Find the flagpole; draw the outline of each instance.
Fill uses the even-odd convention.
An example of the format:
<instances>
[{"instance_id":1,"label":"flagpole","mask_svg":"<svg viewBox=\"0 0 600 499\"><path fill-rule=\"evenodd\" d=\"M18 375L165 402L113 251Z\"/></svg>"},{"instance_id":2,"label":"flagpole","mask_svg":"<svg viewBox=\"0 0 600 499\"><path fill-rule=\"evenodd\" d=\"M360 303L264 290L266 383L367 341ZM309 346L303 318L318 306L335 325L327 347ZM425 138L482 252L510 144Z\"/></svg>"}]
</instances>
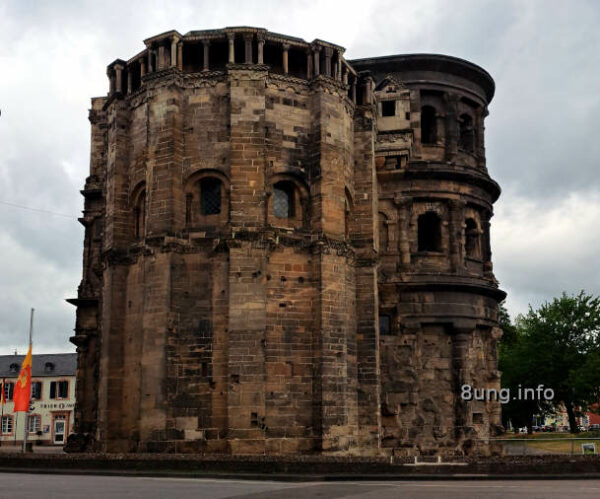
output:
<instances>
[{"instance_id":1,"label":"flagpole","mask_svg":"<svg viewBox=\"0 0 600 499\"><path fill-rule=\"evenodd\" d=\"M29 405L26 410L24 416L25 421L24 424L23 452L24 453L26 452L26 448L28 431L28 419L29 407L31 404L31 395L32 383L30 379L29 388L30 391L29 396ZM29 348L31 351L32 343L33 324L34 316L34 308L31 308L30 318L29 339ZM31 377L33 374L33 358L31 364Z\"/></svg>"}]
</instances>

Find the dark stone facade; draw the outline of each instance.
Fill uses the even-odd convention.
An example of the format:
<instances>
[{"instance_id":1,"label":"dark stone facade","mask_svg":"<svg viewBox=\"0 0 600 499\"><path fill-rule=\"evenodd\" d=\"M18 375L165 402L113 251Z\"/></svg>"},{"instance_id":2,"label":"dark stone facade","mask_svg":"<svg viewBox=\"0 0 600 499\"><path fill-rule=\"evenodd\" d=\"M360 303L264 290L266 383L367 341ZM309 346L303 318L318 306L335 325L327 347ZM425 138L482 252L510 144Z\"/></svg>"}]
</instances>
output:
<instances>
[{"instance_id":1,"label":"dark stone facade","mask_svg":"<svg viewBox=\"0 0 600 499\"><path fill-rule=\"evenodd\" d=\"M146 49L128 61L117 60L108 66L109 96L91 99L92 139L90 173L83 191L85 237L83 279L78 291L76 333L70 340L78 346L76 448L112 452L179 452L257 454L317 453L359 455L467 454L477 441L479 452L501 417L498 402L463 402L459 395L463 382L478 388L499 388L496 351L498 301L503 298L492 272L489 232L492 205L501 191L486 173L483 122L495 87L487 72L461 59L436 55L413 55L346 61L339 46L319 40L312 42L245 27L158 35L145 41Z\"/></svg>"}]
</instances>

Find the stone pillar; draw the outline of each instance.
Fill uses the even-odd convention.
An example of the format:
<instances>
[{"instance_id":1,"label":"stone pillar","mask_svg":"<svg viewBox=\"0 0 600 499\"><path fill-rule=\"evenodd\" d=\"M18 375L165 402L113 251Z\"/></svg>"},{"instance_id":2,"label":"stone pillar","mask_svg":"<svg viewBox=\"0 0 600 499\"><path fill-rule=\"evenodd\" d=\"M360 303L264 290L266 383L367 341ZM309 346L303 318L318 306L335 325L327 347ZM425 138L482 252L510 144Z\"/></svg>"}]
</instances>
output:
<instances>
[{"instance_id":1,"label":"stone pillar","mask_svg":"<svg viewBox=\"0 0 600 499\"><path fill-rule=\"evenodd\" d=\"M128 70L127 75L127 94L131 94L132 92L132 77L131 70Z\"/></svg>"},{"instance_id":2,"label":"stone pillar","mask_svg":"<svg viewBox=\"0 0 600 499\"><path fill-rule=\"evenodd\" d=\"M234 43L235 37L234 33L229 33L227 34L228 44L228 62L230 63L234 63L235 61L235 48Z\"/></svg>"},{"instance_id":3,"label":"stone pillar","mask_svg":"<svg viewBox=\"0 0 600 499\"><path fill-rule=\"evenodd\" d=\"M324 75L328 77L332 77L331 70L331 60L333 52L333 50L329 47L325 47L324 50L325 59L324 62L325 67L324 70Z\"/></svg>"},{"instance_id":4,"label":"stone pillar","mask_svg":"<svg viewBox=\"0 0 600 499\"><path fill-rule=\"evenodd\" d=\"M342 67L342 80L343 84L347 86L349 81L348 80L348 69L344 67Z\"/></svg>"},{"instance_id":5,"label":"stone pillar","mask_svg":"<svg viewBox=\"0 0 600 499\"><path fill-rule=\"evenodd\" d=\"M208 40L204 40L202 41L203 47L203 71L209 71L209 53L210 41Z\"/></svg>"},{"instance_id":6,"label":"stone pillar","mask_svg":"<svg viewBox=\"0 0 600 499\"><path fill-rule=\"evenodd\" d=\"M183 69L183 42L179 41L177 45L177 67L181 72Z\"/></svg>"},{"instance_id":7,"label":"stone pillar","mask_svg":"<svg viewBox=\"0 0 600 499\"><path fill-rule=\"evenodd\" d=\"M453 161L457 155L458 149L458 137L459 133L458 124L458 102L459 98L457 94L449 93L444 93L444 99L446 106L446 147L445 152L447 161Z\"/></svg>"},{"instance_id":8,"label":"stone pillar","mask_svg":"<svg viewBox=\"0 0 600 499\"><path fill-rule=\"evenodd\" d=\"M113 69L108 67L107 71L107 75L109 79L109 95L110 95L114 94L116 85L115 82L115 73Z\"/></svg>"},{"instance_id":9,"label":"stone pillar","mask_svg":"<svg viewBox=\"0 0 600 499\"><path fill-rule=\"evenodd\" d=\"M148 73L150 73L154 71L155 69L152 64L152 58L153 50L150 48L148 48L147 55L148 69Z\"/></svg>"},{"instance_id":10,"label":"stone pillar","mask_svg":"<svg viewBox=\"0 0 600 499\"><path fill-rule=\"evenodd\" d=\"M319 76L320 72L320 56L321 46L315 45L317 46L313 46L313 68L314 76Z\"/></svg>"},{"instance_id":11,"label":"stone pillar","mask_svg":"<svg viewBox=\"0 0 600 499\"><path fill-rule=\"evenodd\" d=\"M245 63L248 64L252 64L253 62L253 53L252 46L253 34L246 34L244 35L245 47Z\"/></svg>"},{"instance_id":12,"label":"stone pillar","mask_svg":"<svg viewBox=\"0 0 600 499\"><path fill-rule=\"evenodd\" d=\"M475 118L475 132L476 148L477 164L479 168L485 169L486 167L485 151L484 134L485 127L484 122L485 118L489 113L487 107L480 107L476 109Z\"/></svg>"},{"instance_id":13,"label":"stone pillar","mask_svg":"<svg viewBox=\"0 0 600 499\"><path fill-rule=\"evenodd\" d=\"M144 77L146 73L146 59L142 57L139 61L140 67L140 79Z\"/></svg>"},{"instance_id":14,"label":"stone pillar","mask_svg":"<svg viewBox=\"0 0 600 499\"><path fill-rule=\"evenodd\" d=\"M288 53L290 46L289 44L285 43L283 45L282 43L283 55L283 70L284 74L288 74L289 70L288 59Z\"/></svg>"},{"instance_id":15,"label":"stone pillar","mask_svg":"<svg viewBox=\"0 0 600 499\"><path fill-rule=\"evenodd\" d=\"M455 436L458 445L465 434L465 430L468 420L468 403L461 398L461 387L469 382L468 374L467 355L472 332L475 326L474 326L468 328L466 327L455 328L455 332L451 335L452 349L452 364L454 383L454 414Z\"/></svg>"},{"instance_id":16,"label":"stone pillar","mask_svg":"<svg viewBox=\"0 0 600 499\"><path fill-rule=\"evenodd\" d=\"M463 251L464 214L465 202L461 200L455 200L453 199L449 201L449 240L450 258L451 272L460 272L464 268Z\"/></svg>"},{"instance_id":17,"label":"stone pillar","mask_svg":"<svg viewBox=\"0 0 600 499\"><path fill-rule=\"evenodd\" d=\"M123 93L123 71L124 67L120 64L116 64L114 67L116 76L116 86L115 91L119 93Z\"/></svg>"},{"instance_id":18,"label":"stone pillar","mask_svg":"<svg viewBox=\"0 0 600 499\"><path fill-rule=\"evenodd\" d=\"M160 71L164 69L165 69L165 56L166 48L162 43L158 48L157 66L157 70Z\"/></svg>"},{"instance_id":19,"label":"stone pillar","mask_svg":"<svg viewBox=\"0 0 600 499\"><path fill-rule=\"evenodd\" d=\"M370 105L374 103L374 97L373 92L374 82L372 76L369 75L364 78L363 85L363 105Z\"/></svg>"},{"instance_id":20,"label":"stone pillar","mask_svg":"<svg viewBox=\"0 0 600 499\"><path fill-rule=\"evenodd\" d=\"M261 64L260 65L264 64L264 48L265 38L263 33L258 33L257 36L257 64Z\"/></svg>"},{"instance_id":21,"label":"stone pillar","mask_svg":"<svg viewBox=\"0 0 600 499\"><path fill-rule=\"evenodd\" d=\"M338 81L342 81L342 52L338 49L337 54L336 74L335 76Z\"/></svg>"},{"instance_id":22,"label":"stone pillar","mask_svg":"<svg viewBox=\"0 0 600 499\"><path fill-rule=\"evenodd\" d=\"M352 101L356 104L357 102L357 77L353 75L352 77L351 90Z\"/></svg>"},{"instance_id":23,"label":"stone pillar","mask_svg":"<svg viewBox=\"0 0 600 499\"><path fill-rule=\"evenodd\" d=\"M307 79L311 79L313 75L313 56L311 47L306 49L307 62L306 69Z\"/></svg>"},{"instance_id":24,"label":"stone pillar","mask_svg":"<svg viewBox=\"0 0 600 499\"><path fill-rule=\"evenodd\" d=\"M400 256L400 267L405 269L409 267L411 262L410 243L410 209L412 202L412 198L405 196L394 198L394 203L398 209L398 249Z\"/></svg>"},{"instance_id":25,"label":"stone pillar","mask_svg":"<svg viewBox=\"0 0 600 499\"><path fill-rule=\"evenodd\" d=\"M174 36L171 40L170 61L170 66L172 67L176 67L177 65L177 40Z\"/></svg>"}]
</instances>

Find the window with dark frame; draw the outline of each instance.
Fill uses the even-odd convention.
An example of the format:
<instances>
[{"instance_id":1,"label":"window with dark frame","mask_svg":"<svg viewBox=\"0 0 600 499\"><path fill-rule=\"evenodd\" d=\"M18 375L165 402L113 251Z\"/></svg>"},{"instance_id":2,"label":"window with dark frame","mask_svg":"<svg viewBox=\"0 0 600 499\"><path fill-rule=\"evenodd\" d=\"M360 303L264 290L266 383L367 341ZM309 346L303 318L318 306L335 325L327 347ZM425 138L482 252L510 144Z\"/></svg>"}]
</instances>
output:
<instances>
[{"instance_id":1,"label":"window with dark frame","mask_svg":"<svg viewBox=\"0 0 600 499\"><path fill-rule=\"evenodd\" d=\"M31 433L36 433L40 431L41 429L41 416L39 415L29 415L28 418L27 424L28 432Z\"/></svg>"},{"instance_id":2,"label":"window with dark frame","mask_svg":"<svg viewBox=\"0 0 600 499\"><path fill-rule=\"evenodd\" d=\"M13 417L8 415L4 415L6 416L2 416L1 425L1 433L4 435L8 434L12 434L13 430Z\"/></svg>"},{"instance_id":3,"label":"window with dark frame","mask_svg":"<svg viewBox=\"0 0 600 499\"><path fill-rule=\"evenodd\" d=\"M32 400L40 400L42 397L42 382L37 381L33 381L31 387L31 396Z\"/></svg>"},{"instance_id":4,"label":"window with dark frame","mask_svg":"<svg viewBox=\"0 0 600 499\"><path fill-rule=\"evenodd\" d=\"M389 100L381 102L382 116L385 117L390 117L395 116L396 112L396 101L394 100Z\"/></svg>"},{"instance_id":5,"label":"window with dark frame","mask_svg":"<svg viewBox=\"0 0 600 499\"><path fill-rule=\"evenodd\" d=\"M4 385L4 393L5 401L11 401L13 400L14 388L14 383L12 382L5 382Z\"/></svg>"},{"instance_id":6,"label":"window with dark frame","mask_svg":"<svg viewBox=\"0 0 600 499\"><path fill-rule=\"evenodd\" d=\"M200 180L201 202L201 211L202 215L215 215L221 213L221 189L222 183L218 178L208 177Z\"/></svg>"},{"instance_id":7,"label":"window with dark frame","mask_svg":"<svg viewBox=\"0 0 600 499\"><path fill-rule=\"evenodd\" d=\"M68 388L69 382L65 380L61 381L52 381L50 384L50 399L64 399L68 398Z\"/></svg>"}]
</instances>

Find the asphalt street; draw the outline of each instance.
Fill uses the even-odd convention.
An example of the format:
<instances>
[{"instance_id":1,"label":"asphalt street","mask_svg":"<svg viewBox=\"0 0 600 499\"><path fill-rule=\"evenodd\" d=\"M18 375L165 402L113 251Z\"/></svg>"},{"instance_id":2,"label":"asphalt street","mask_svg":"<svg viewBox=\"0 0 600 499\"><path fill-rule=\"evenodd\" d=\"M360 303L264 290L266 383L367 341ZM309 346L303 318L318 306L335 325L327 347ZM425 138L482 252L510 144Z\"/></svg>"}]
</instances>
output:
<instances>
[{"instance_id":1,"label":"asphalt street","mask_svg":"<svg viewBox=\"0 0 600 499\"><path fill-rule=\"evenodd\" d=\"M253 481L226 479L200 479L73 475L28 474L24 473L0 473L0 497L14 499L67 498L86 499L109 498L153 499L172 498L182 499L193 498L211 499L216 498L273 498L277 499L310 498L359 498L376 499L399 498L404 499L442 497L446 499L465 498L565 498L572 497L597 499L600 495L600 480L528 480L484 481L478 480L444 481L408 481L390 482L386 481L296 482Z\"/></svg>"}]
</instances>

